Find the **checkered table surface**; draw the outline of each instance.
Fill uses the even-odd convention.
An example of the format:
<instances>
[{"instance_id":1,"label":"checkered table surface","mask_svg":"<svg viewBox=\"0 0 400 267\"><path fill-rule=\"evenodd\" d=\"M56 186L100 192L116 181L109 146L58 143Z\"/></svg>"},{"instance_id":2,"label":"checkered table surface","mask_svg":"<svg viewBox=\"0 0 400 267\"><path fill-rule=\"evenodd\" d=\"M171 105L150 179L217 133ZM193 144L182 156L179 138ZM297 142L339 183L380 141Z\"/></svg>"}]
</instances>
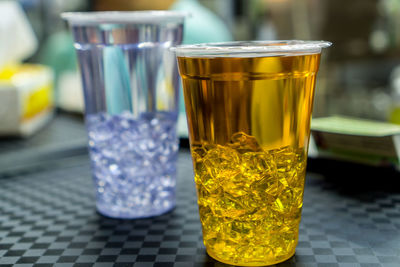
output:
<instances>
[{"instance_id":1,"label":"checkered table surface","mask_svg":"<svg viewBox=\"0 0 400 267\"><path fill-rule=\"evenodd\" d=\"M61 144L71 145L67 142L71 140L78 140L86 143L86 130L83 123L83 119L77 115L73 115L63 112L56 112L55 118L52 120L42 129L36 134L27 139L23 138L10 137L6 138L2 137L0 140L0 155L4 155L6 153L25 150L27 149L32 150L32 148L41 148L47 146L57 145L62 148ZM70 139L66 139L67 136Z\"/></svg>"},{"instance_id":2,"label":"checkered table surface","mask_svg":"<svg viewBox=\"0 0 400 267\"><path fill-rule=\"evenodd\" d=\"M191 160L188 150L181 150L179 160L179 164L177 207L171 212L158 217L138 220L116 220L103 217L96 213L94 203L94 194L87 155L77 156L62 163L35 170L4 175L0 174L0 266L166 266L227 266L211 259L206 253L201 237L201 230L196 203ZM387 192L381 189L353 193L340 189L342 185L338 185L318 174L308 173L299 241L295 256L278 266L360 266L364 267L387 266L400 266L400 189Z\"/></svg>"}]
</instances>

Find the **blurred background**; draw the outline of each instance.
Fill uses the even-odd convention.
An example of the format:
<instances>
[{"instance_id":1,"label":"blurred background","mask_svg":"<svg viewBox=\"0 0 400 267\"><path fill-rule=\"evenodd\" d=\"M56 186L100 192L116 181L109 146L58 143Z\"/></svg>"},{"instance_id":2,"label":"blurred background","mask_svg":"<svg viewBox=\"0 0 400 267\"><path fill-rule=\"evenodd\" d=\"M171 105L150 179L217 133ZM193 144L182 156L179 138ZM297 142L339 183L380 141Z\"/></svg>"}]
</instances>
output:
<instances>
[{"instance_id":1,"label":"blurred background","mask_svg":"<svg viewBox=\"0 0 400 267\"><path fill-rule=\"evenodd\" d=\"M324 40L333 42L333 46L325 51L319 75L314 105L314 117L319 117L337 114L400 123L400 1L396 0L259 0L121 0L108 1L104 0L19 0L14 2L20 5L33 31L36 42L30 51L11 62L0 62L0 80L7 80L18 70L20 63L46 66L54 75L51 81L53 92L47 96L47 102L36 95L37 101L42 101L42 105L36 105L36 112L51 107L58 112L80 114L83 109L80 79L71 37L65 22L60 19L60 13L68 11L142 10L162 10L166 9L187 10L194 14L187 24L184 43L237 40L262 40L285 39ZM11 46L0 46L4 55ZM3 28L0 42L7 37ZM35 106L34 96L29 105ZM58 117L51 116L51 120Z\"/></svg>"}]
</instances>

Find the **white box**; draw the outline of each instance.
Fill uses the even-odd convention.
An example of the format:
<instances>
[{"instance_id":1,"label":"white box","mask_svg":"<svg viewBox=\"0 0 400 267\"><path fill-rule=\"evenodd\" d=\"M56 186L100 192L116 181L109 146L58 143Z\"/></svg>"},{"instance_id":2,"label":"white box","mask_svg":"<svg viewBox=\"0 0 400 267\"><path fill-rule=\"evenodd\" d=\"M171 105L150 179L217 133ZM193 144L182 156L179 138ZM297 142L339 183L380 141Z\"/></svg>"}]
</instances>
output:
<instances>
[{"instance_id":1,"label":"white box","mask_svg":"<svg viewBox=\"0 0 400 267\"><path fill-rule=\"evenodd\" d=\"M53 72L50 68L40 65L24 64L17 67L7 68L0 73L0 136L20 136L25 137L31 135L44 126L53 116L53 108L54 104L53 97L53 85L54 77Z\"/></svg>"}]
</instances>

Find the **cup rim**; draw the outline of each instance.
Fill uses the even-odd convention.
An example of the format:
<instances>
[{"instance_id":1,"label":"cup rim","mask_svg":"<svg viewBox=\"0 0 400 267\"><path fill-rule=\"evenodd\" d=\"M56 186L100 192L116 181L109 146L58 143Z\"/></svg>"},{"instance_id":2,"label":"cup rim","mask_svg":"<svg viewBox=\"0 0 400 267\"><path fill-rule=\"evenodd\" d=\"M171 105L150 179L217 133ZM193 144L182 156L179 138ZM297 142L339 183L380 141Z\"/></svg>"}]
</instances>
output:
<instances>
[{"instance_id":1,"label":"cup rim","mask_svg":"<svg viewBox=\"0 0 400 267\"><path fill-rule=\"evenodd\" d=\"M148 10L144 11L107 11L85 12L65 12L61 13L61 18L67 21L71 25L80 25L84 26L87 25L110 24L120 24L133 23L131 24L143 23L154 24L168 22L176 22L178 23L183 22L184 19L190 15L188 12L177 11L161 10Z\"/></svg>"},{"instance_id":2,"label":"cup rim","mask_svg":"<svg viewBox=\"0 0 400 267\"><path fill-rule=\"evenodd\" d=\"M332 43L327 41L315 41L293 40L266 40L264 41L238 41L228 42L206 43L186 45L180 45L173 48L172 49L178 57L190 57L194 56L199 57L224 57L269 56L309 54L321 53L322 48L326 48L332 45Z\"/></svg>"}]
</instances>

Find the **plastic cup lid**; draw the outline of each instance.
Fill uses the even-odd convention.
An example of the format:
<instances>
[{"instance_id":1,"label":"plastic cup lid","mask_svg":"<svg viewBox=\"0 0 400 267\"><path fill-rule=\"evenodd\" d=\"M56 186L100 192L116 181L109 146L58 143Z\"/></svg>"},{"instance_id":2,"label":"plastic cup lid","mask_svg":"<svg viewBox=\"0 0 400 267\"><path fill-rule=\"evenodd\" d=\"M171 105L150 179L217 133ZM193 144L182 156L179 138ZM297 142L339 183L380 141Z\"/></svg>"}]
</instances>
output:
<instances>
[{"instance_id":1,"label":"plastic cup lid","mask_svg":"<svg viewBox=\"0 0 400 267\"><path fill-rule=\"evenodd\" d=\"M108 11L104 12L66 12L61 14L61 17L66 20L72 25L87 25L110 24L127 24L131 23L133 24L144 23L155 24L169 22L176 22L178 23L183 22L184 18L190 15L190 14L186 12L172 11Z\"/></svg>"},{"instance_id":2,"label":"plastic cup lid","mask_svg":"<svg viewBox=\"0 0 400 267\"><path fill-rule=\"evenodd\" d=\"M321 53L322 48L330 47L333 43L324 41L281 40L275 41L242 41L218 43L208 43L189 45L181 45L174 48L173 49L179 57L244 57L267 56L296 55L305 54L312 54Z\"/></svg>"}]
</instances>

